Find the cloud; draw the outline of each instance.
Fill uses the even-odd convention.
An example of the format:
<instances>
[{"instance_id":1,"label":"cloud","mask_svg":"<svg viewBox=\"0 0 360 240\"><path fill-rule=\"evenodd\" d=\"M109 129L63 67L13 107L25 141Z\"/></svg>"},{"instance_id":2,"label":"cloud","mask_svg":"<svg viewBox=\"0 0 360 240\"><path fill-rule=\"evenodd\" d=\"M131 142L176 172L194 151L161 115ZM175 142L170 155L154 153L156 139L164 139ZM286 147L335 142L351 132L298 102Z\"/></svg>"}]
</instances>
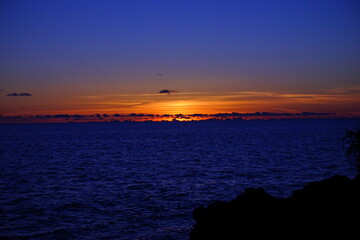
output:
<instances>
[{"instance_id":1,"label":"cloud","mask_svg":"<svg viewBox=\"0 0 360 240\"><path fill-rule=\"evenodd\" d=\"M177 93L180 91L174 90L164 89L160 91L159 90L159 94L165 94L163 93L170 95L172 93Z\"/></svg>"},{"instance_id":2,"label":"cloud","mask_svg":"<svg viewBox=\"0 0 360 240\"><path fill-rule=\"evenodd\" d=\"M11 94L7 94L7 96L32 96L32 94L28 93L9 93Z\"/></svg>"},{"instance_id":3,"label":"cloud","mask_svg":"<svg viewBox=\"0 0 360 240\"><path fill-rule=\"evenodd\" d=\"M223 113L211 114L208 116L222 118L241 117L287 117L292 116L290 117L305 116L325 116L336 115L336 113L329 113L311 112L291 113L279 113L265 112L245 113L234 112L230 113Z\"/></svg>"},{"instance_id":4,"label":"cloud","mask_svg":"<svg viewBox=\"0 0 360 240\"><path fill-rule=\"evenodd\" d=\"M173 119L185 119L189 120L193 119L200 120L230 120L265 119L281 119L312 118L337 117L343 117L334 113L305 112L293 113L284 113L262 112L245 113L235 112L230 113L202 114L201 113L191 114L165 114L161 115L140 113L122 114L117 113L112 115L106 114L94 114L90 115L70 114L42 115L23 116L19 115L15 116L4 116L0 115L0 122L3 121L18 119L26 120L33 119L39 119L43 120L50 119L64 121L64 120L73 121L95 121L93 120L111 121L115 120L130 121L166 120Z\"/></svg>"}]
</instances>

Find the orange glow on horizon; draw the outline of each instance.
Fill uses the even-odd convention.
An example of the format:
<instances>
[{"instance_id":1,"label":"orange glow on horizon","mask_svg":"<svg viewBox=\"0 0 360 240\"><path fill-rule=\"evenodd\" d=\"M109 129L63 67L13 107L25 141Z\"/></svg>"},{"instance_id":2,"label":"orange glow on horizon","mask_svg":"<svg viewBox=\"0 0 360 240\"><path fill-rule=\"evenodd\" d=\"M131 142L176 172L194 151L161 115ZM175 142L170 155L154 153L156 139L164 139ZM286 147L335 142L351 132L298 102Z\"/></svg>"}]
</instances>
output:
<instances>
[{"instance_id":1,"label":"orange glow on horizon","mask_svg":"<svg viewBox=\"0 0 360 240\"><path fill-rule=\"evenodd\" d=\"M237 92L182 92L169 95L153 94L147 94L143 93L139 94L117 94L67 97L66 101L55 96L45 101L45 96L34 94L30 97L15 98L9 97L1 97L1 115L5 116L24 115L80 114L82 115L101 114L128 114L133 113L156 114L192 114L197 113L208 114L236 112L246 113L247 112L269 112L280 113L313 112L332 112L344 115L356 115L360 106L360 86L343 89L333 89L321 91L305 93L250 92L249 91Z\"/></svg>"}]
</instances>

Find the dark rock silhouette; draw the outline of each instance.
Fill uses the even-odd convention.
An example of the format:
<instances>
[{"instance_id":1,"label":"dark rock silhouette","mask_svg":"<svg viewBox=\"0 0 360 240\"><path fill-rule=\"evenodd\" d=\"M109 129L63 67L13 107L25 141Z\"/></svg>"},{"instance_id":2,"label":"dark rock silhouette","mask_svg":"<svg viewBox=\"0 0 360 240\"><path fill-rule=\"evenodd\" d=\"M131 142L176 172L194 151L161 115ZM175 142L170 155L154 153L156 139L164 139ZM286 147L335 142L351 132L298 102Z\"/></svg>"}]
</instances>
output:
<instances>
[{"instance_id":1,"label":"dark rock silhouette","mask_svg":"<svg viewBox=\"0 0 360 240\"><path fill-rule=\"evenodd\" d=\"M229 202L217 202L210 204L207 208L203 207L196 208L193 213L193 217L196 222L190 236L190 240L209 240L244 239L248 240L263 239L289 240L306 239L320 240L331 239L360 239L360 176L358 175L354 180L344 176L335 176L322 181L312 182L306 185L303 189L294 191L291 197L283 199L274 197L268 194L262 189L246 189L244 193L233 200Z\"/></svg>"},{"instance_id":2,"label":"dark rock silhouette","mask_svg":"<svg viewBox=\"0 0 360 240\"><path fill-rule=\"evenodd\" d=\"M356 167L359 173L360 173L360 128L359 128L355 130L350 130L348 131L343 139L344 146L347 147L346 151L346 155L350 162L354 164Z\"/></svg>"}]
</instances>

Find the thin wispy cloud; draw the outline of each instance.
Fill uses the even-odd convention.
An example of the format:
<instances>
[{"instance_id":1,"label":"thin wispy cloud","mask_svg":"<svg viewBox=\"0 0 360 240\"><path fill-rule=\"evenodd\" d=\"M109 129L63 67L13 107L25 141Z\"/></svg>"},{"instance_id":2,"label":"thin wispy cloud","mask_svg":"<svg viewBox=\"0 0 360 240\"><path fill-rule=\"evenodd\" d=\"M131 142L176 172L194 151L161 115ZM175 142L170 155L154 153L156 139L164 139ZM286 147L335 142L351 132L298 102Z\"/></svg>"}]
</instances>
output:
<instances>
[{"instance_id":1,"label":"thin wispy cloud","mask_svg":"<svg viewBox=\"0 0 360 240\"><path fill-rule=\"evenodd\" d=\"M292 113L305 111L312 112L322 112L326 109L330 112L343 112L344 106L354 107L360 105L359 86L352 86L345 88L341 88L301 91L220 91L179 91L171 89L163 89L160 91L149 90L146 92L133 92L78 96L75 98L67 100L64 106L64 112L70 113L93 112L98 111L111 113L115 112L126 113L132 112L137 113L141 112L159 114L164 114L185 113L183 114L198 113L231 112L249 112L253 111L264 112L288 112ZM78 112L72 106L77 106Z\"/></svg>"},{"instance_id":2,"label":"thin wispy cloud","mask_svg":"<svg viewBox=\"0 0 360 240\"><path fill-rule=\"evenodd\" d=\"M324 90L319 91L320 94L335 95L360 95L360 86L352 86L350 87L336 88Z\"/></svg>"}]
</instances>

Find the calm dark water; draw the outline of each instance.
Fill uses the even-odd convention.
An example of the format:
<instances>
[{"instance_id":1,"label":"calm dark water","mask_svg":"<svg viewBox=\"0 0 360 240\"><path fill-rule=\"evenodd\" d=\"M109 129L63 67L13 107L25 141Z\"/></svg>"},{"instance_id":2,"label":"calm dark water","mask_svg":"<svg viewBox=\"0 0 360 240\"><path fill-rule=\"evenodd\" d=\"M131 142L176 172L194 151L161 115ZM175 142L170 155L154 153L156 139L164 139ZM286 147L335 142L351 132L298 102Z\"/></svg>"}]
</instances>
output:
<instances>
[{"instance_id":1,"label":"calm dark water","mask_svg":"<svg viewBox=\"0 0 360 240\"><path fill-rule=\"evenodd\" d=\"M292 190L300 188L308 181L321 179L337 174L354 176L355 172L345 159L341 140L346 131L360 125L354 120L278 120L273 121L205 122L171 123L101 123L0 125L0 148L1 152L0 171L0 238L22 239L187 239L193 223L191 216L192 210L202 204L208 204L216 200L231 200L248 187L260 187L277 196L288 196Z\"/></svg>"}]
</instances>

